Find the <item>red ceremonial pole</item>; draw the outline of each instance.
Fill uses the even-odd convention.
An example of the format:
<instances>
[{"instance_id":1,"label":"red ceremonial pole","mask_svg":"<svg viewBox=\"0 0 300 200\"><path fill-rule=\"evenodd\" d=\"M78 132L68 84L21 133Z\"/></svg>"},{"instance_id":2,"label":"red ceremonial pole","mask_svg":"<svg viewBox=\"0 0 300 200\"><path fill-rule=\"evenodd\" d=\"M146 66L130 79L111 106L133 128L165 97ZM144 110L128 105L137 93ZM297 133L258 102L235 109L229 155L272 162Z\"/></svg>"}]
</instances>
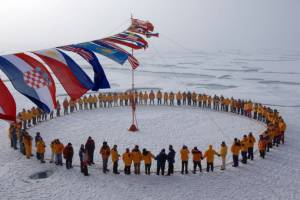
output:
<instances>
[{"instance_id":1,"label":"red ceremonial pole","mask_svg":"<svg viewBox=\"0 0 300 200\"><path fill-rule=\"evenodd\" d=\"M132 106L131 104L132 108L132 124L128 130L132 132L134 132L138 131L138 129L136 117L136 104L135 100L136 100L135 94L134 83L134 70L136 70L132 68L132 96L129 98L131 98ZM133 48L132 50L132 57L133 55ZM132 16L131 14L131 18L132 20Z\"/></svg>"}]
</instances>

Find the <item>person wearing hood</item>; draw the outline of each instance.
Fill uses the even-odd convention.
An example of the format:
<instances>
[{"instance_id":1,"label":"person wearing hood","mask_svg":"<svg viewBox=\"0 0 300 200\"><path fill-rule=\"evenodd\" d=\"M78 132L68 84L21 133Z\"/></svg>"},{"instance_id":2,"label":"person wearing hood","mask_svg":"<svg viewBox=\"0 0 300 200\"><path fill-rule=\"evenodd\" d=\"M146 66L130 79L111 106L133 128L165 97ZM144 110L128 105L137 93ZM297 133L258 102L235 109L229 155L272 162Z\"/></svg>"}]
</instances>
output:
<instances>
[{"instance_id":1,"label":"person wearing hood","mask_svg":"<svg viewBox=\"0 0 300 200\"><path fill-rule=\"evenodd\" d=\"M200 150L199 151L197 147L194 147L192 151L193 159L193 173L195 174L198 166L200 171L201 172L202 172L202 168L201 161L203 158L202 152Z\"/></svg>"},{"instance_id":2,"label":"person wearing hood","mask_svg":"<svg viewBox=\"0 0 300 200\"><path fill-rule=\"evenodd\" d=\"M118 154L117 145L114 145L112 149L111 150L111 157L113 165L113 173L116 174L120 174L118 171L118 163L120 155Z\"/></svg>"},{"instance_id":3,"label":"person wearing hood","mask_svg":"<svg viewBox=\"0 0 300 200\"><path fill-rule=\"evenodd\" d=\"M216 155L221 156L214 150L212 145L209 145L209 147L207 151L205 152L204 157L205 157L207 162L207 166L206 170L208 173L210 168L212 172L214 169L214 156Z\"/></svg>"},{"instance_id":4,"label":"person wearing hood","mask_svg":"<svg viewBox=\"0 0 300 200\"><path fill-rule=\"evenodd\" d=\"M40 159L41 163L45 163L44 159L45 149L46 146L42 138L43 137L40 137L37 142L36 147L37 157L39 161Z\"/></svg>"},{"instance_id":5,"label":"person wearing hood","mask_svg":"<svg viewBox=\"0 0 300 200\"><path fill-rule=\"evenodd\" d=\"M107 143L108 142L104 141L102 146L100 150L101 158L102 156L103 166L103 173L106 173L110 171L107 168L108 161L110 154L110 148Z\"/></svg>"},{"instance_id":6,"label":"person wearing hood","mask_svg":"<svg viewBox=\"0 0 300 200\"><path fill-rule=\"evenodd\" d=\"M165 165L167 158L167 156L165 152L165 149L162 149L160 153L155 157L155 159L157 162L157 173L155 174L160 175L160 173L164 176L165 169Z\"/></svg>"},{"instance_id":7,"label":"person wearing hood","mask_svg":"<svg viewBox=\"0 0 300 200\"><path fill-rule=\"evenodd\" d=\"M86 149L89 156L89 165L94 164L94 157L95 143L93 139L89 136L87 141L85 145L85 149Z\"/></svg>"},{"instance_id":8,"label":"person wearing hood","mask_svg":"<svg viewBox=\"0 0 300 200\"><path fill-rule=\"evenodd\" d=\"M140 152L139 147L140 146L136 145L135 146L131 153L133 162L134 164L134 172L137 176L138 175L140 174L140 167L142 159L142 153Z\"/></svg>"},{"instance_id":9,"label":"person wearing hood","mask_svg":"<svg viewBox=\"0 0 300 200\"><path fill-rule=\"evenodd\" d=\"M176 153L175 150L174 150L172 145L169 145L169 152L167 156L168 166L168 173L167 175L169 176L174 173L174 169L175 157Z\"/></svg>"},{"instance_id":10,"label":"person wearing hood","mask_svg":"<svg viewBox=\"0 0 300 200\"><path fill-rule=\"evenodd\" d=\"M220 154L222 161L221 170L225 170L226 164L226 160L228 148L225 142L224 141L221 143Z\"/></svg>"},{"instance_id":11,"label":"person wearing hood","mask_svg":"<svg viewBox=\"0 0 300 200\"><path fill-rule=\"evenodd\" d=\"M181 158L182 164L181 173L182 175L185 171L185 174L188 174L188 165L189 155L190 151L188 149L186 145L183 145L182 149L180 151Z\"/></svg>"},{"instance_id":12,"label":"person wearing hood","mask_svg":"<svg viewBox=\"0 0 300 200\"><path fill-rule=\"evenodd\" d=\"M131 170L132 158L129 148L126 148L126 152L122 155L122 159L124 163L124 172L126 175L130 175L131 174Z\"/></svg>"},{"instance_id":13,"label":"person wearing hood","mask_svg":"<svg viewBox=\"0 0 300 200\"><path fill-rule=\"evenodd\" d=\"M233 158L233 167L238 167L239 163L238 164L239 160L240 149L240 144L237 138L235 138L234 141L233 145L231 146L231 150Z\"/></svg>"},{"instance_id":14,"label":"person wearing hood","mask_svg":"<svg viewBox=\"0 0 300 200\"><path fill-rule=\"evenodd\" d=\"M64 148L63 153L64 157L66 160L66 168L68 169L73 168L72 166L72 162L74 151L71 143L67 143L69 144Z\"/></svg>"},{"instance_id":15,"label":"person wearing hood","mask_svg":"<svg viewBox=\"0 0 300 200\"><path fill-rule=\"evenodd\" d=\"M143 149L142 158L144 161L145 169L145 173L146 175L150 175L150 171L152 162L152 158L153 159L155 158L153 154L149 151L145 149Z\"/></svg>"}]
</instances>

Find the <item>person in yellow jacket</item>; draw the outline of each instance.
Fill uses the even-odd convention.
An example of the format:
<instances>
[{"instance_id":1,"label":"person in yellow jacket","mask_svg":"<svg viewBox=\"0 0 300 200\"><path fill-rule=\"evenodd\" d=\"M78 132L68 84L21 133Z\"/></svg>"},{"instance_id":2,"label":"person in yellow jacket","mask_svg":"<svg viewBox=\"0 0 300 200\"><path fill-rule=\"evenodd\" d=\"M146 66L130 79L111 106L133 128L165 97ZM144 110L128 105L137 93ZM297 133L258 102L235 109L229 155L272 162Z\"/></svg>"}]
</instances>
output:
<instances>
[{"instance_id":1,"label":"person in yellow jacket","mask_svg":"<svg viewBox=\"0 0 300 200\"><path fill-rule=\"evenodd\" d=\"M51 152L51 156L50 163L53 163L55 158L56 158L55 148L54 148L56 141L56 139L54 139L50 144Z\"/></svg>"},{"instance_id":2,"label":"person in yellow jacket","mask_svg":"<svg viewBox=\"0 0 300 200\"><path fill-rule=\"evenodd\" d=\"M159 90L156 95L157 101L157 105L161 105L162 103L162 92Z\"/></svg>"},{"instance_id":3,"label":"person in yellow jacket","mask_svg":"<svg viewBox=\"0 0 300 200\"><path fill-rule=\"evenodd\" d=\"M163 96L164 101L164 105L168 105L169 95L166 91Z\"/></svg>"},{"instance_id":4,"label":"person in yellow jacket","mask_svg":"<svg viewBox=\"0 0 300 200\"><path fill-rule=\"evenodd\" d=\"M134 173L138 175L140 174L140 167L142 159L142 154L140 150L139 151L139 147L137 144L132 151L131 153L133 162L134 164Z\"/></svg>"},{"instance_id":5,"label":"person in yellow jacket","mask_svg":"<svg viewBox=\"0 0 300 200\"><path fill-rule=\"evenodd\" d=\"M254 146L256 142L256 140L252 133L250 132L248 136L248 159L249 159L253 160L254 158L254 152L253 154L254 150Z\"/></svg>"},{"instance_id":6,"label":"person in yellow jacket","mask_svg":"<svg viewBox=\"0 0 300 200\"><path fill-rule=\"evenodd\" d=\"M149 96L147 92L145 91L143 95L144 105L147 105L148 100Z\"/></svg>"},{"instance_id":7,"label":"person in yellow jacket","mask_svg":"<svg viewBox=\"0 0 300 200\"><path fill-rule=\"evenodd\" d=\"M226 161L228 148L225 142L223 141L221 144L220 153L219 153L221 157L222 161L221 170L225 170L226 166Z\"/></svg>"},{"instance_id":8,"label":"person in yellow jacket","mask_svg":"<svg viewBox=\"0 0 300 200\"><path fill-rule=\"evenodd\" d=\"M175 96L173 92L171 91L169 95L170 105L170 106L174 106L174 100Z\"/></svg>"},{"instance_id":9,"label":"person in yellow jacket","mask_svg":"<svg viewBox=\"0 0 300 200\"><path fill-rule=\"evenodd\" d=\"M205 156L207 162L207 166L206 170L208 173L210 168L212 172L214 169L214 156L216 155L221 156L214 150L212 145L209 145L208 151L207 149L204 155L204 158Z\"/></svg>"},{"instance_id":10,"label":"person in yellow jacket","mask_svg":"<svg viewBox=\"0 0 300 200\"><path fill-rule=\"evenodd\" d=\"M179 91L176 95L177 105L180 106L181 105L182 97L183 99L181 92Z\"/></svg>"},{"instance_id":11,"label":"person in yellow jacket","mask_svg":"<svg viewBox=\"0 0 300 200\"><path fill-rule=\"evenodd\" d=\"M132 158L129 148L126 148L126 152L122 155L122 159L124 163L124 172L126 175L130 175L131 174L131 170Z\"/></svg>"},{"instance_id":12,"label":"person in yellow jacket","mask_svg":"<svg viewBox=\"0 0 300 200\"><path fill-rule=\"evenodd\" d=\"M40 137L37 142L36 149L36 151L39 156L38 156L41 162L41 163L45 163L44 157L45 151L45 147L46 147L45 143L42 138L43 137Z\"/></svg>"},{"instance_id":13,"label":"person in yellow jacket","mask_svg":"<svg viewBox=\"0 0 300 200\"><path fill-rule=\"evenodd\" d=\"M243 164L247 164L247 160L248 146L249 146L248 143L248 139L247 135L244 135L242 140L241 141L241 148L242 162Z\"/></svg>"},{"instance_id":14,"label":"person in yellow jacket","mask_svg":"<svg viewBox=\"0 0 300 200\"><path fill-rule=\"evenodd\" d=\"M25 148L25 154L27 159L30 159L31 156L33 156L32 153L32 139L33 139L26 131L23 137L23 141Z\"/></svg>"},{"instance_id":15,"label":"person in yellow jacket","mask_svg":"<svg viewBox=\"0 0 300 200\"><path fill-rule=\"evenodd\" d=\"M118 170L118 163L120 155L118 154L117 145L114 145L112 149L111 150L111 157L113 164L113 173L116 174L120 174Z\"/></svg>"},{"instance_id":16,"label":"person in yellow jacket","mask_svg":"<svg viewBox=\"0 0 300 200\"><path fill-rule=\"evenodd\" d=\"M149 94L150 104L150 105L154 105L155 94L154 93L152 89Z\"/></svg>"},{"instance_id":17,"label":"person in yellow jacket","mask_svg":"<svg viewBox=\"0 0 300 200\"><path fill-rule=\"evenodd\" d=\"M62 155L64 147L64 145L57 139L54 146L54 151L56 155L56 159L55 164L58 165L62 166L63 165L62 160Z\"/></svg>"},{"instance_id":18,"label":"person in yellow jacket","mask_svg":"<svg viewBox=\"0 0 300 200\"><path fill-rule=\"evenodd\" d=\"M193 157L193 173L196 174L197 167L199 167L200 172L202 172L202 168L201 161L203 158L202 152L200 150L199 151L197 147L194 147L191 152Z\"/></svg>"},{"instance_id":19,"label":"person in yellow jacket","mask_svg":"<svg viewBox=\"0 0 300 200\"><path fill-rule=\"evenodd\" d=\"M181 173L182 175L185 171L185 174L188 174L188 165L189 155L190 151L188 149L186 145L183 145L182 149L180 151L181 158L182 164Z\"/></svg>"},{"instance_id":20,"label":"person in yellow jacket","mask_svg":"<svg viewBox=\"0 0 300 200\"><path fill-rule=\"evenodd\" d=\"M194 91L192 94L192 104L193 106L197 106L197 95Z\"/></svg>"},{"instance_id":21,"label":"person in yellow jacket","mask_svg":"<svg viewBox=\"0 0 300 200\"><path fill-rule=\"evenodd\" d=\"M152 162L152 159L155 159L155 157L151 152L146 150L147 149L143 149L142 154L142 160L144 161L145 169L145 173L146 175L150 175L150 171Z\"/></svg>"},{"instance_id":22,"label":"person in yellow jacket","mask_svg":"<svg viewBox=\"0 0 300 200\"><path fill-rule=\"evenodd\" d=\"M238 167L239 163L238 165L239 160L239 156L241 148L240 141L236 138L235 137L233 145L231 147L231 151L233 158L233 167Z\"/></svg>"}]
</instances>

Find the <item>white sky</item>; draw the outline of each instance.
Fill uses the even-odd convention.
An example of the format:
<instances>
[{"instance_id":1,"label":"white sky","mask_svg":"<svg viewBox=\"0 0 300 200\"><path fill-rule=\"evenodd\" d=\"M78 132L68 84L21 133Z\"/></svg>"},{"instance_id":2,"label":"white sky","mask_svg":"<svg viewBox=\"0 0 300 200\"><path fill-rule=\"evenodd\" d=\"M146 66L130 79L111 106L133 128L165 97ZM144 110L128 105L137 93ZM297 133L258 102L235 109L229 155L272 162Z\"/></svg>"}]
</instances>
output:
<instances>
[{"instance_id":1,"label":"white sky","mask_svg":"<svg viewBox=\"0 0 300 200\"><path fill-rule=\"evenodd\" d=\"M155 45L165 49L169 39L175 40L187 48L202 50L239 49L244 50L271 49L300 50L300 0L0 0L0 53L40 49L101 38L110 34L120 32L129 25L129 18L131 13L138 18L149 20L155 25L157 31L161 33L161 39L155 40ZM173 48L180 48L179 46Z\"/></svg>"}]
</instances>

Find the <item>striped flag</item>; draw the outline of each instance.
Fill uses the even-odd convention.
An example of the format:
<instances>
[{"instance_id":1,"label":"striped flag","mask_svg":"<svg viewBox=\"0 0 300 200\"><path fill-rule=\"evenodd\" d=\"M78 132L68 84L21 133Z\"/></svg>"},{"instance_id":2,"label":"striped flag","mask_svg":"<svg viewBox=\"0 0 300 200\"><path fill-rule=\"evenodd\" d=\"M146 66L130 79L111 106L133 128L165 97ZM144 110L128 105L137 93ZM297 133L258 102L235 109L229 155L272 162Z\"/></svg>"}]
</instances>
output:
<instances>
[{"instance_id":1,"label":"striped flag","mask_svg":"<svg viewBox=\"0 0 300 200\"><path fill-rule=\"evenodd\" d=\"M103 40L119 44L124 45L131 48L136 49L140 49L144 48L145 50L148 46L148 43L144 38L137 34L126 31L123 32L110 37L104 38Z\"/></svg>"},{"instance_id":2,"label":"striped flag","mask_svg":"<svg viewBox=\"0 0 300 200\"><path fill-rule=\"evenodd\" d=\"M14 99L8 89L2 81L0 78L0 91L1 95L0 102L0 119L3 119L9 122L15 122L16 120L16 104Z\"/></svg>"},{"instance_id":3,"label":"striped flag","mask_svg":"<svg viewBox=\"0 0 300 200\"><path fill-rule=\"evenodd\" d=\"M78 99L83 95L89 90L93 88L93 83L88 76L73 59L68 56L68 55L57 49L53 48L54 49L49 49L32 52L41 58L51 69L62 85L65 90L72 99Z\"/></svg>"},{"instance_id":4,"label":"striped flag","mask_svg":"<svg viewBox=\"0 0 300 200\"><path fill-rule=\"evenodd\" d=\"M128 58L128 61L134 70L135 69L139 66L139 61L132 55L123 49L116 45L110 42L106 41L102 39L98 40L96 40L92 42L98 45L103 45L110 46L117 50L126 54L127 54Z\"/></svg>"},{"instance_id":5,"label":"striped flag","mask_svg":"<svg viewBox=\"0 0 300 200\"><path fill-rule=\"evenodd\" d=\"M109 81L108 81L102 66L101 65L96 55L91 51L85 48L74 45L66 45L68 46L57 47L60 49L73 52L78 54L79 55L88 62L89 62L92 67L93 67L94 75L94 85L92 89L94 91L96 91L100 89L110 88L110 86Z\"/></svg>"},{"instance_id":6,"label":"striped flag","mask_svg":"<svg viewBox=\"0 0 300 200\"><path fill-rule=\"evenodd\" d=\"M49 72L45 66L37 60L23 53L17 54L0 56L0 68L6 75L9 79L13 85L15 89L28 98L33 102L40 108L46 112L50 112L56 108L56 89L54 81L51 76Z\"/></svg>"}]
</instances>

